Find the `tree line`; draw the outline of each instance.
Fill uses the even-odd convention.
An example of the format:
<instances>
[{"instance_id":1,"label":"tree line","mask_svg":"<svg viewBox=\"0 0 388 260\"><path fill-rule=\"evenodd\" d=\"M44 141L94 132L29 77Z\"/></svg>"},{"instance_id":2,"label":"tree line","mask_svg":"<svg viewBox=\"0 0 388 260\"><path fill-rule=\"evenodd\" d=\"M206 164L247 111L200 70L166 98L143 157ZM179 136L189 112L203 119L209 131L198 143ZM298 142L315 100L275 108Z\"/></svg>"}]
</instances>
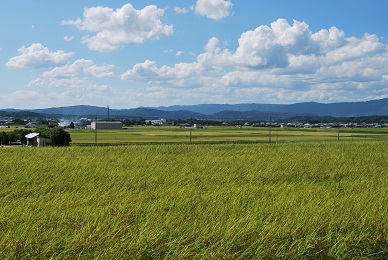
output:
<instances>
[{"instance_id":1,"label":"tree line","mask_svg":"<svg viewBox=\"0 0 388 260\"><path fill-rule=\"evenodd\" d=\"M61 127L47 128L49 127L37 127L34 132L36 132L43 136L48 137L51 141L51 146L67 146L71 143L71 138L70 134ZM29 129L16 129L16 130L5 132L4 131L0 133L0 145L21 144L26 144L27 142L25 136L33 132Z\"/></svg>"}]
</instances>

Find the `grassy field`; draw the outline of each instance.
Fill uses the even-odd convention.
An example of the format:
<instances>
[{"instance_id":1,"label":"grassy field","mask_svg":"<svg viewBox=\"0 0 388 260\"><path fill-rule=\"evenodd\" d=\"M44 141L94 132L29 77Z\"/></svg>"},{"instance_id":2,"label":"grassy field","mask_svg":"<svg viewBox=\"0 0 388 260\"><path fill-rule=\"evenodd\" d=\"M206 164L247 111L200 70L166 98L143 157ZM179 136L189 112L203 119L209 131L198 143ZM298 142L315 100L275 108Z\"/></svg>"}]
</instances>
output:
<instances>
[{"instance_id":1,"label":"grassy field","mask_svg":"<svg viewBox=\"0 0 388 260\"><path fill-rule=\"evenodd\" d=\"M172 144L87 147L45 148L0 148L0 259L233 259L285 258L290 259L388 259L388 167L387 141L326 142L322 141L267 144Z\"/></svg>"},{"instance_id":2,"label":"grassy field","mask_svg":"<svg viewBox=\"0 0 388 260\"><path fill-rule=\"evenodd\" d=\"M94 144L96 140L98 144L120 144L153 143L187 143L191 143L254 142L278 142L301 141L334 141L338 140L338 129L332 128L314 128L310 129L278 128L273 128L270 135L269 128L249 127L238 127L234 126L226 127L208 127L201 129L192 129L190 140L190 128L168 127L141 127L137 126L121 130L97 130L97 138L93 130L69 130L74 145L89 144ZM362 129L340 128L340 140L388 140L388 129Z\"/></svg>"}]
</instances>

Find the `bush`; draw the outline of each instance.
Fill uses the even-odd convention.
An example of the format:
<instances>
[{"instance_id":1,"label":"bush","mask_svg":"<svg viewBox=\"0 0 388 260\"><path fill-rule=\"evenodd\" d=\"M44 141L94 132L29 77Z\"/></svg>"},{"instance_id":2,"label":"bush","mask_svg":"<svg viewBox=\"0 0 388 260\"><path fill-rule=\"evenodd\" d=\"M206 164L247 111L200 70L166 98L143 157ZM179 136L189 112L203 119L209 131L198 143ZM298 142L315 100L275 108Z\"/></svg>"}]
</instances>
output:
<instances>
[{"instance_id":1,"label":"bush","mask_svg":"<svg viewBox=\"0 0 388 260\"><path fill-rule=\"evenodd\" d=\"M53 147L54 146L67 146L70 144L71 140L70 134L60 127L50 128L46 128L40 127L34 130L42 135L46 136L50 139L51 139Z\"/></svg>"}]
</instances>

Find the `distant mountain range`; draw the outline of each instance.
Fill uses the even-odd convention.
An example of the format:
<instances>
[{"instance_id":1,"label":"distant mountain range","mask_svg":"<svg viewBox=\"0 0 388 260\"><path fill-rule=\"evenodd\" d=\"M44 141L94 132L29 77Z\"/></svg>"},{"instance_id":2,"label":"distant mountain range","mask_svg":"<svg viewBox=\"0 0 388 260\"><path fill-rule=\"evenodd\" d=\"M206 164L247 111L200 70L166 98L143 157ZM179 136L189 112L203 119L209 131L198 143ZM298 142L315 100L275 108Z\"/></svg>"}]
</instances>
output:
<instances>
[{"instance_id":1,"label":"distant mountain range","mask_svg":"<svg viewBox=\"0 0 388 260\"><path fill-rule=\"evenodd\" d=\"M291 104L287 105L275 104L208 104L160 107L142 107L131 109L109 109L110 118L147 118L152 119L156 118L175 119L186 119L190 118L216 120L267 120L271 118L275 120L290 118L294 118L300 116L320 116L343 117L376 116L388 116L388 98L368 101L362 102L352 102L332 103L326 104L322 103L310 102ZM73 116L94 118L96 115L100 118L107 118L108 114L108 109L105 107L78 105L73 106L26 110L10 109L6 109L0 110L0 115L14 115L36 116L69 117Z\"/></svg>"},{"instance_id":2,"label":"distant mountain range","mask_svg":"<svg viewBox=\"0 0 388 260\"><path fill-rule=\"evenodd\" d=\"M165 111L172 111L187 110L208 115L209 115L223 111L260 111L275 112L299 114L311 114L323 116L346 117L362 116L381 115L388 115L388 98L383 99L360 102L353 102L331 103L327 104L314 102L310 102L291 104L286 105L276 104L208 104L185 106L180 106L158 107L157 109Z\"/></svg>"}]
</instances>

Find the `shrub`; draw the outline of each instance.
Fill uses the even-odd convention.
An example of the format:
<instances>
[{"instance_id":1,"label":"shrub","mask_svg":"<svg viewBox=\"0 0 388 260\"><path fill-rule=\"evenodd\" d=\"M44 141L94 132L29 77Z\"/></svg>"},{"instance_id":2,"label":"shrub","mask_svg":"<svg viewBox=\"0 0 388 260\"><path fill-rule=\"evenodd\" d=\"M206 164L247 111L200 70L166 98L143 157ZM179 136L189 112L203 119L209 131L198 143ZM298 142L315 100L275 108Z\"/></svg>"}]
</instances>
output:
<instances>
[{"instance_id":1,"label":"shrub","mask_svg":"<svg viewBox=\"0 0 388 260\"><path fill-rule=\"evenodd\" d=\"M41 128L37 128L35 131L51 139L53 147L54 146L67 146L70 144L71 140L70 134L60 127L51 128L47 128L39 127Z\"/></svg>"}]
</instances>

